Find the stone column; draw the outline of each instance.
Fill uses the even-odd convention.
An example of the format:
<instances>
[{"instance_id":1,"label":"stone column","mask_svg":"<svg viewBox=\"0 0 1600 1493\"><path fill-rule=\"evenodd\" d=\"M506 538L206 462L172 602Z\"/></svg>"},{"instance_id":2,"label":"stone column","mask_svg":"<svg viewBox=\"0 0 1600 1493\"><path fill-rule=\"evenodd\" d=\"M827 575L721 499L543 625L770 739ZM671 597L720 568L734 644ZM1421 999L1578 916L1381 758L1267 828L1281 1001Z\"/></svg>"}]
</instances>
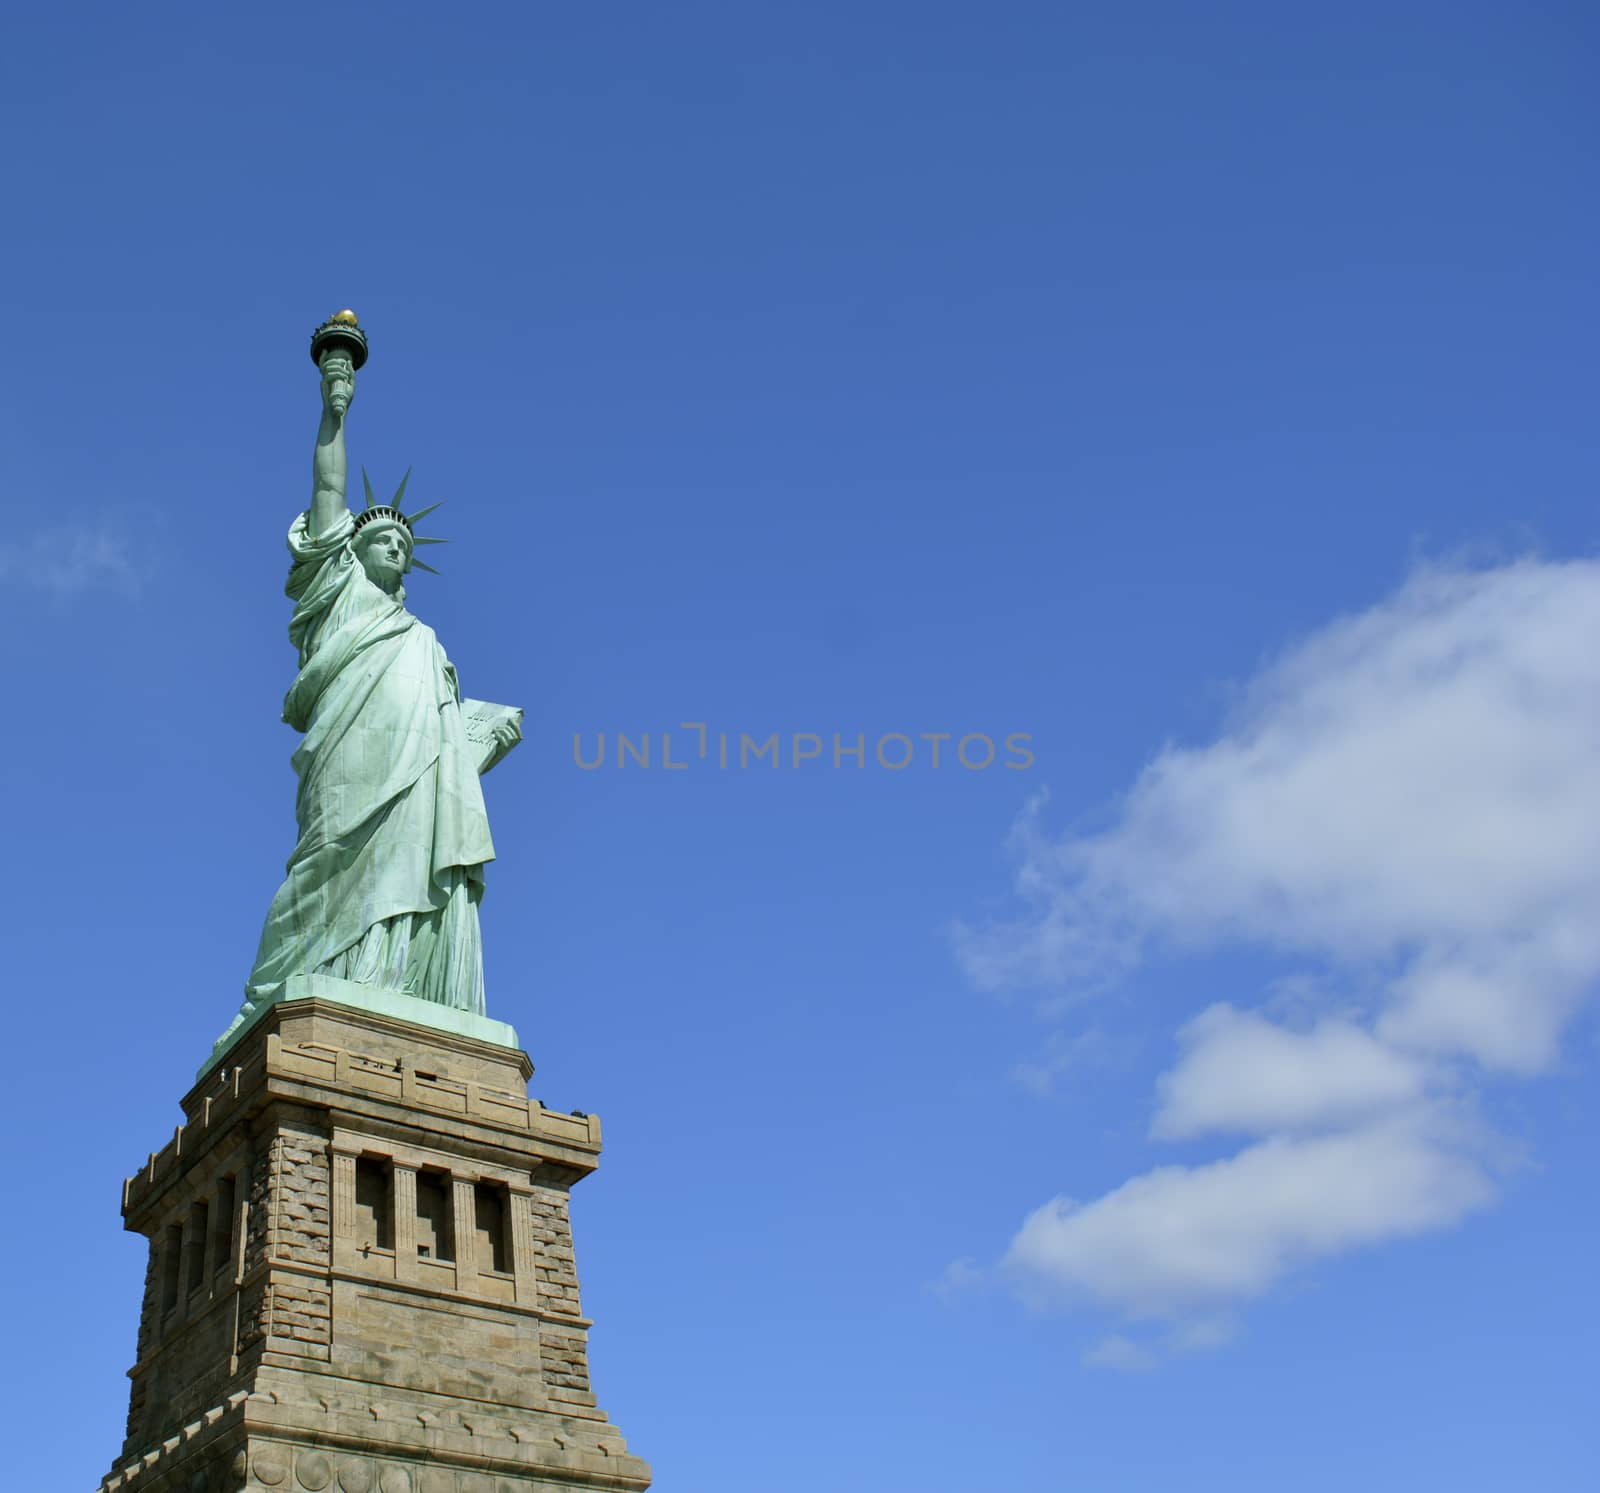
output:
<instances>
[{"instance_id":1,"label":"stone column","mask_svg":"<svg viewBox=\"0 0 1600 1493\"><path fill-rule=\"evenodd\" d=\"M332 1157L331 1176L331 1218L332 1256L336 1266L345 1266L346 1258L354 1243L356 1206L355 1187L357 1157L353 1153L335 1151Z\"/></svg>"},{"instance_id":2,"label":"stone column","mask_svg":"<svg viewBox=\"0 0 1600 1493\"><path fill-rule=\"evenodd\" d=\"M470 1291L477 1288L478 1262L476 1258L476 1216L474 1183L458 1175L452 1175L451 1215L456 1261L457 1290Z\"/></svg>"},{"instance_id":3,"label":"stone column","mask_svg":"<svg viewBox=\"0 0 1600 1493\"><path fill-rule=\"evenodd\" d=\"M513 1187L508 1190L507 1202L509 1211L508 1225L511 1235L511 1262L515 1280L515 1300L519 1305L536 1305L538 1280L535 1270L535 1241L531 1209L532 1192Z\"/></svg>"},{"instance_id":4,"label":"stone column","mask_svg":"<svg viewBox=\"0 0 1600 1493\"><path fill-rule=\"evenodd\" d=\"M157 1239L151 1238L149 1244L145 1281L140 1310L137 1340L137 1356L141 1362L151 1354L157 1340L161 1311L161 1273L160 1248Z\"/></svg>"},{"instance_id":5,"label":"stone column","mask_svg":"<svg viewBox=\"0 0 1600 1493\"><path fill-rule=\"evenodd\" d=\"M392 1164L393 1230L397 1280L408 1281L418 1277L416 1225L417 1213L416 1168L397 1163Z\"/></svg>"},{"instance_id":6,"label":"stone column","mask_svg":"<svg viewBox=\"0 0 1600 1493\"><path fill-rule=\"evenodd\" d=\"M249 1217L252 1165L248 1162L236 1173L232 1228L232 1257L230 1263L230 1270L235 1283L242 1281L244 1275Z\"/></svg>"}]
</instances>

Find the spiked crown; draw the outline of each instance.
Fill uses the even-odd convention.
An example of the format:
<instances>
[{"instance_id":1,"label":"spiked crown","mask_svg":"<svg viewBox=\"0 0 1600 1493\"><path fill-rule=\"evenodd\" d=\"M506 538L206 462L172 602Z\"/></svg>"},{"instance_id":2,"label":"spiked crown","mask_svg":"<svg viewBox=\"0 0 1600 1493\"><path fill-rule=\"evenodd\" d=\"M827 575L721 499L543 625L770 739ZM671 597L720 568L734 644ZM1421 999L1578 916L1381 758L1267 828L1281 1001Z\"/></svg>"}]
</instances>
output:
<instances>
[{"instance_id":1,"label":"spiked crown","mask_svg":"<svg viewBox=\"0 0 1600 1493\"><path fill-rule=\"evenodd\" d=\"M355 534L359 534L362 528L376 521L397 524L405 530L413 551L410 565L433 574L440 574L435 568L414 557L417 546L447 543L446 539L430 536L417 536L414 531L414 524L443 505L441 501L409 515L401 511L400 504L410 477L409 468L392 499L386 504L378 504L364 466L362 475L367 507L355 517Z\"/></svg>"}]
</instances>

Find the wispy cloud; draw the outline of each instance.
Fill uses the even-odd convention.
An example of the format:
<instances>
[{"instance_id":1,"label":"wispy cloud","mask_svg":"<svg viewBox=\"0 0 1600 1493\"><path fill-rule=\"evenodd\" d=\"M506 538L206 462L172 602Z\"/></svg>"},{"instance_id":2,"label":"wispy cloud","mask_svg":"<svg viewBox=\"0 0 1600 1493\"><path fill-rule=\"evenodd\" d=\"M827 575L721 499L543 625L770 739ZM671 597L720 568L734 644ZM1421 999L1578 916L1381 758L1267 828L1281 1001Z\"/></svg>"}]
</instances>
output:
<instances>
[{"instance_id":1,"label":"wispy cloud","mask_svg":"<svg viewBox=\"0 0 1600 1493\"><path fill-rule=\"evenodd\" d=\"M0 541L0 580L10 587L39 591L61 600L105 590L123 596L137 595L150 574L150 560L127 524L116 517L108 516L45 529Z\"/></svg>"},{"instance_id":2,"label":"wispy cloud","mask_svg":"<svg viewBox=\"0 0 1600 1493\"><path fill-rule=\"evenodd\" d=\"M1497 1075L1536 1075L1556 1061L1562 1034L1600 971L1600 564L1523 562L1490 570L1427 569L1370 612L1335 621L1262 670L1224 731L1203 747L1167 747L1142 771L1104 833L1051 837L1037 800L1012 830L1019 912L984 928L959 930L958 954L979 986L1031 985L1058 1000L1086 995L1154 953L1246 945L1299 957L1308 964L1289 1019L1281 997L1252 1010L1216 1003L1184 1023L1176 1065L1158 1081L1152 1138L1172 1141L1225 1132L1254 1138L1238 1154L1198 1166L1160 1166L1085 1204L1059 1197L1030 1215L1010 1247L1008 1265L1035 1288L1192 1329L1316 1259L1453 1224L1495 1198L1488 1136L1465 1119L1473 1086Z\"/></svg>"},{"instance_id":3,"label":"wispy cloud","mask_svg":"<svg viewBox=\"0 0 1600 1493\"><path fill-rule=\"evenodd\" d=\"M929 1284L929 1290L942 1301L949 1302L974 1291L986 1281L986 1273L976 1260L967 1255L951 1261L938 1278Z\"/></svg>"},{"instance_id":4,"label":"wispy cloud","mask_svg":"<svg viewBox=\"0 0 1600 1493\"><path fill-rule=\"evenodd\" d=\"M1106 1368L1125 1373L1147 1372L1157 1366L1158 1360L1154 1354L1125 1335L1111 1334L1100 1340L1088 1349L1083 1356L1084 1363L1088 1366Z\"/></svg>"},{"instance_id":5,"label":"wispy cloud","mask_svg":"<svg viewBox=\"0 0 1600 1493\"><path fill-rule=\"evenodd\" d=\"M1137 1049L1137 1040L1124 1034L1114 1035L1098 1028L1092 1027L1073 1033L1057 1031L1048 1032L1037 1053L1015 1065L1011 1077L1023 1088L1041 1097L1049 1097L1068 1076L1092 1072L1106 1072L1127 1068Z\"/></svg>"}]
</instances>

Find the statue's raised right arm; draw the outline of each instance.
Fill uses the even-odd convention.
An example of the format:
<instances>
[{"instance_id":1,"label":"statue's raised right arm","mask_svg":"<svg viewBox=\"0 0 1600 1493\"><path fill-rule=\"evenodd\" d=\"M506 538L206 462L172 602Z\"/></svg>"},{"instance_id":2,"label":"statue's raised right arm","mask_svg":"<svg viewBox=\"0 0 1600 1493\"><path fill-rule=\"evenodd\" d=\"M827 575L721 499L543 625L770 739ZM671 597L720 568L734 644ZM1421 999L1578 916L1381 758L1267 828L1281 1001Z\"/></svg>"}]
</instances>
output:
<instances>
[{"instance_id":1,"label":"statue's raised right arm","mask_svg":"<svg viewBox=\"0 0 1600 1493\"><path fill-rule=\"evenodd\" d=\"M344 436L344 419L354 393L355 378L351 356L342 350L330 349L321 359L321 390L323 406L313 464L313 494L309 512L309 533L314 536L326 534L346 510L346 456Z\"/></svg>"}]
</instances>

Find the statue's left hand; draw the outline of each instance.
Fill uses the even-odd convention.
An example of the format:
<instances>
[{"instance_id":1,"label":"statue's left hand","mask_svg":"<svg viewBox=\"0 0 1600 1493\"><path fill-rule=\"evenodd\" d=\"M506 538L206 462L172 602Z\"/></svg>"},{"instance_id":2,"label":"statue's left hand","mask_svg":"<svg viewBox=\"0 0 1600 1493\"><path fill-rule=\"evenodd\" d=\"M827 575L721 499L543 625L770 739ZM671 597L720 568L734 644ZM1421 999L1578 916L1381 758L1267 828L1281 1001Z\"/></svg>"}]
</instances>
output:
<instances>
[{"instance_id":1,"label":"statue's left hand","mask_svg":"<svg viewBox=\"0 0 1600 1493\"><path fill-rule=\"evenodd\" d=\"M499 763L523 738L519 716L499 721L491 728L488 752L479 769L480 775L486 773Z\"/></svg>"}]
</instances>

